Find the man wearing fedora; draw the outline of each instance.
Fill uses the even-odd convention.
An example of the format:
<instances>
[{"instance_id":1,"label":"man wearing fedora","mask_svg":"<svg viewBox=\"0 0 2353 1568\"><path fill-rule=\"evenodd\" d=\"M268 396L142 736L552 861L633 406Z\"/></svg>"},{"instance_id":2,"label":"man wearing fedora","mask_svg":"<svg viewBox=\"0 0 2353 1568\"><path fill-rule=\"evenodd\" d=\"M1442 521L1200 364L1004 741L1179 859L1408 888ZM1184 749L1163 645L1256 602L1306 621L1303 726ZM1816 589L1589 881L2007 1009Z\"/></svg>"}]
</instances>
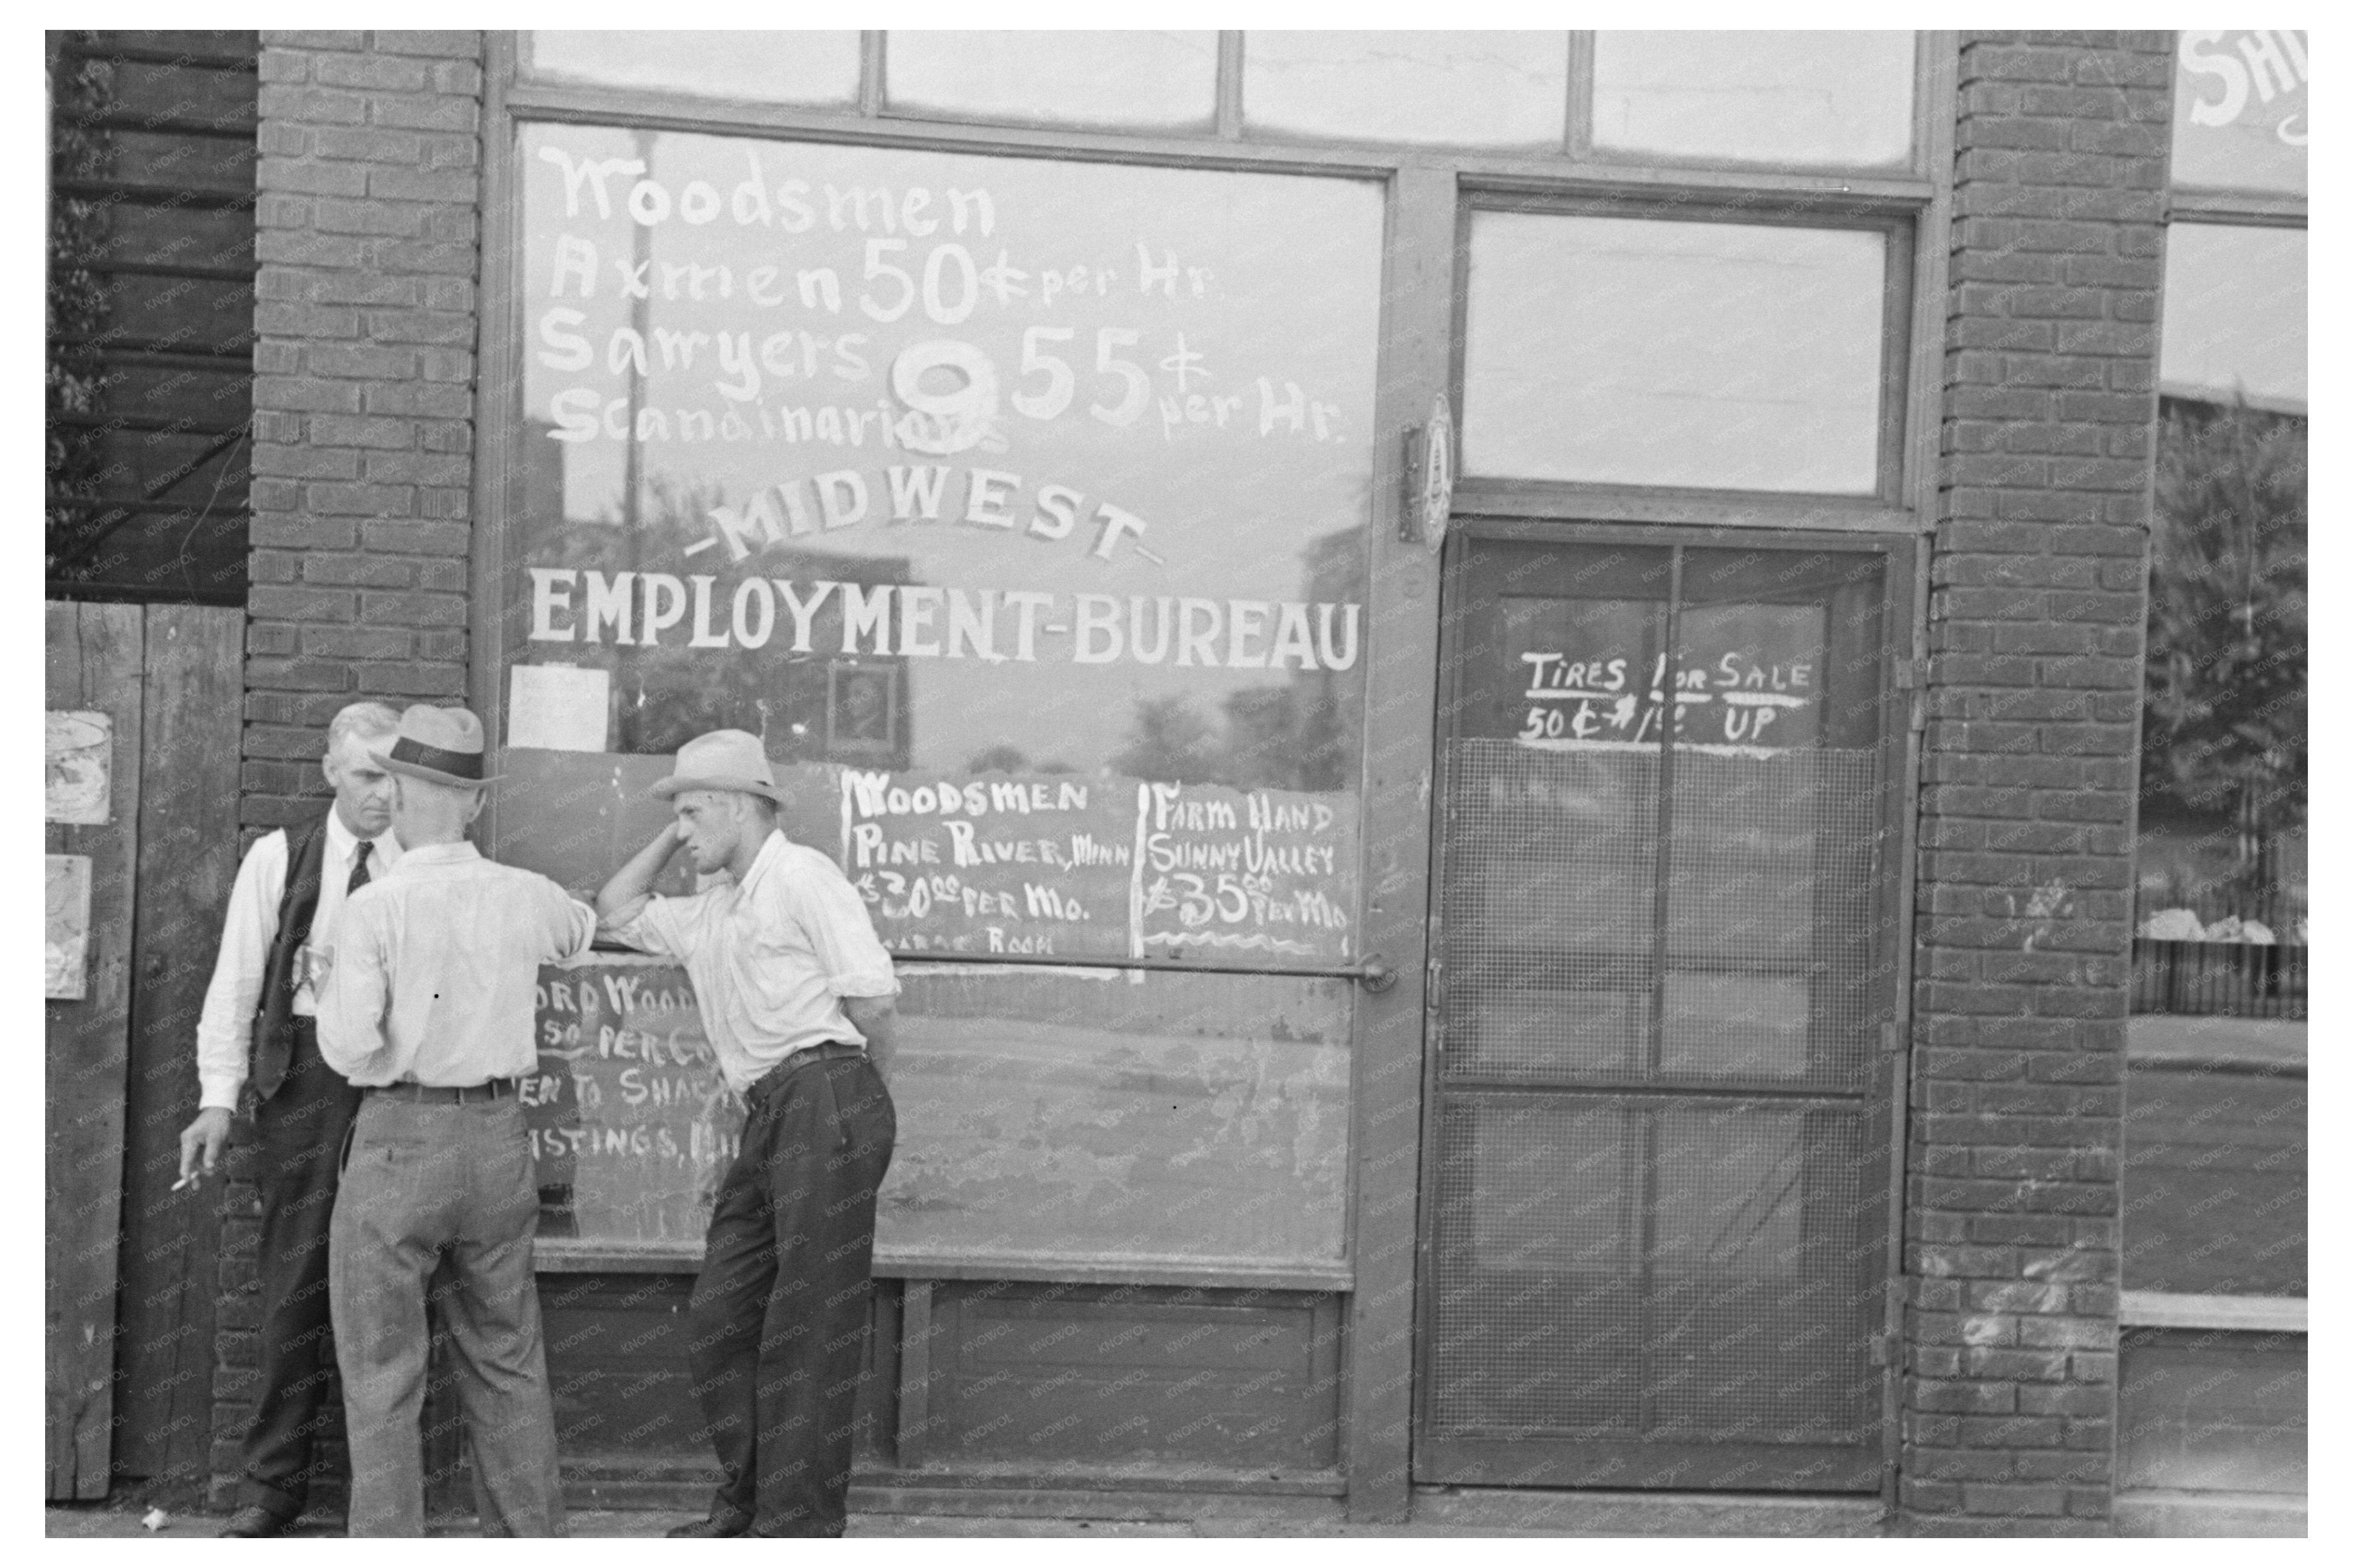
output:
<instances>
[{"instance_id":1,"label":"man wearing fedora","mask_svg":"<svg viewBox=\"0 0 2353 1568\"><path fill-rule=\"evenodd\" d=\"M564 1535L554 1423L532 1257L539 1201L517 1081L536 1070L534 990L540 964L585 953L595 933L594 913L543 876L484 859L464 836L485 800L482 726L470 710L421 705L407 708L380 764L394 776L394 823L406 850L398 868L353 896L327 967L317 1032L324 1058L363 1091L332 1219L329 1282L343 1370L352 1475L350 1535L420 1536L424 1521L419 1418L427 1353L427 1289L438 1265L448 1270L441 1300L470 1448L481 1533L495 1536Z\"/></svg>"},{"instance_id":2,"label":"man wearing fedora","mask_svg":"<svg viewBox=\"0 0 2353 1568\"><path fill-rule=\"evenodd\" d=\"M358 1092L321 1058L310 952L332 948L348 895L399 862L402 847L392 830L392 783L370 749L397 728L397 714L382 704L365 700L342 708L329 723L322 768L334 798L323 815L261 837L247 852L238 870L196 1034L201 1109L181 1135L179 1175L189 1183L217 1172L243 1089L253 1089L253 1142L261 1224L256 1266L259 1300L257 1407L244 1438L238 1505L220 1532L232 1537L278 1537L307 1503L326 1380L328 1229L343 1141L358 1105Z\"/></svg>"},{"instance_id":3,"label":"man wearing fedora","mask_svg":"<svg viewBox=\"0 0 2353 1568\"><path fill-rule=\"evenodd\" d=\"M843 1532L854 1417L869 1322L875 1202L895 1143L895 1112L884 1079L894 1046L895 975L858 892L824 853L790 842L776 824L780 794L758 738L725 729L690 741L654 795L671 802L675 818L610 879L596 898L606 933L633 947L681 960L694 985L705 1029L727 1081L748 1106L740 1150L717 1192L704 1260L690 1300L690 1362L723 1474L708 1518L670 1531L685 1536L829 1536ZM713 883L691 897L649 897L655 878L681 847Z\"/></svg>"}]
</instances>

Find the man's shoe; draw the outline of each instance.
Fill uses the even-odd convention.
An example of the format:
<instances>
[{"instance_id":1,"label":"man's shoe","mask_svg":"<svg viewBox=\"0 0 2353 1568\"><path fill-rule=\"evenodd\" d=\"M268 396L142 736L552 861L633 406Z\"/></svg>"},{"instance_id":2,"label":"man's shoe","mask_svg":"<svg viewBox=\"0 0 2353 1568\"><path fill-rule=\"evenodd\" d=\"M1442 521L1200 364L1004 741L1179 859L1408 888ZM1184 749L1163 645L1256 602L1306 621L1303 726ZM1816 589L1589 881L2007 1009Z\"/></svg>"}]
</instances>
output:
<instances>
[{"instance_id":1,"label":"man's shoe","mask_svg":"<svg viewBox=\"0 0 2353 1568\"><path fill-rule=\"evenodd\" d=\"M248 1505L237 1509L218 1532L219 1538L276 1538L284 1534L288 1522L259 1505Z\"/></svg>"},{"instance_id":2,"label":"man's shoe","mask_svg":"<svg viewBox=\"0 0 2353 1568\"><path fill-rule=\"evenodd\" d=\"M664 1534L669 1538L731 1538L745 1535L751 1521L742 1518L730 1518L714 1515L670 1528Z\"/></svg>"}]
</instances>

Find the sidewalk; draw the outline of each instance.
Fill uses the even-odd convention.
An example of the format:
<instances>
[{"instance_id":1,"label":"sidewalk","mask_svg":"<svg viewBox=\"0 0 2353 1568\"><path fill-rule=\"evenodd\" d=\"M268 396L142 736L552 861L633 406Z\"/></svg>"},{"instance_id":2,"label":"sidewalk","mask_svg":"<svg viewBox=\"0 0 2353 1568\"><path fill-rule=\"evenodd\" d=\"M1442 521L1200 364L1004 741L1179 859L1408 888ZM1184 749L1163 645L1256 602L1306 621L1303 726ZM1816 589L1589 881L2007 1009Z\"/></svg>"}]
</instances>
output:
<instances>
[{"instance_id":1,"label":"sidewalk","mask_svg":"<svg viewBox=\"0 0 2353 1568\"><path fill-rule=\"evenodd\" d=\"M1537 1492L1480 1489L1418 1489L1409 1521L1401 1524L1351 1524L1335 1505L1317 1518L1268 1510L1236 1499L1188 1519L1136 1518L1008 1517L961 1512L852 1513L848 1532L851 1538L1169 1538L1181 1539L1445 1537L1548 1539L1652 1537L1872 1537L1883 1533L1876 1498L1609 1492ZM46 1534L51 1538L115 1539L155 1536L181 1540L213 1537L224 1516L176 1513L151 1532L136 1508L47 1508ZM651 1538L698 1516L676 1510L575 1510L567 1520L573 1538ZM435 1520L427 1533L439 1537L471 1537L476 1521L469 1515ZM339 1521L307 1520L295 1534L313 1538L340 1537Z\"/></svg>"}]
</instances>

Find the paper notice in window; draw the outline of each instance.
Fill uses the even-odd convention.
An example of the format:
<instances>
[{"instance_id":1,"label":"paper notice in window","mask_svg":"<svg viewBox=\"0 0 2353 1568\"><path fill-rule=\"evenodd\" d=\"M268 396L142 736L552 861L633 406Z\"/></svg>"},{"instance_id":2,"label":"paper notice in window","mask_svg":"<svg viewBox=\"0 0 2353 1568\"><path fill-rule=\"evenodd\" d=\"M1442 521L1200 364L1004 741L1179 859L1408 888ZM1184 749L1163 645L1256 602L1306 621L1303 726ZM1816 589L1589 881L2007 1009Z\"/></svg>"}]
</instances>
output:
<instances>
[{"instance_id":1,"label":"paper notice in window","mask_svg":"<svg viewBox=\"0 0 2353 1568\"><path fill-rule=\"evenodd\" d=\"M507 743L512 747L596 752L606 750L608 710L609 672L602 668L554 665L519 665L512 668Z\"/></svg>"}]
</instances>

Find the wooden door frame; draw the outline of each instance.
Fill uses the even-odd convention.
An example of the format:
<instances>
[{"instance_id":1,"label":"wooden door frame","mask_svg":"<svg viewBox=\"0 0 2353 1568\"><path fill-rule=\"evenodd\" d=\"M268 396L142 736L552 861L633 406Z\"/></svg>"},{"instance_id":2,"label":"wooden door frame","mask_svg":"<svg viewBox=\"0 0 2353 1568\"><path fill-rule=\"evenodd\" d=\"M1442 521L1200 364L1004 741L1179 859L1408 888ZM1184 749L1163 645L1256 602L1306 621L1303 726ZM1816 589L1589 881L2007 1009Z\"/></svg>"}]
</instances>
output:
<instances>
[{"instance_id":1,"label":"wooden door frame","mask_svg":"<svg viewBox=\"0 0 2353 1568\"><path fill-rule=\"evenodd\" d=\"M1449 530L1440 581L1433 784L1428 803L1430 873L1426 889L1430 963L1420 1088L1425 1120L1419 1157L1421 1202L1416 1226L1413 1458L1416 1478L1431 1449L1436 1336L1435 1204L1442 1100L1439 1043L1446 993L1441 963L1447 839L1440 816L1451 795L1447 752L1462 692L1461 605L1468 554L1480 543L1590 544L1871 554L1881 557L1878 833L1873 876L1876 937L1868 968L1882 1025L1862 1105L1859 1237L1871 1255L1865 1268L1893 1313L1900 1296L1901 1259L1894 1218L1902 1214L1905 1024L1909 1016L1910 802L1916 787L1912 734L1917 582L1926 546L1916 533L1561 521L1481 515L1457 518ZM1885 1322L1870 1339L1882 1385L1875 1413L1866 1419L1862 1453L1876 1452L1875 1479L1868 1485L1821 1488L1836 1491L1884 1491L1894 1466L1893 1395L1897 1370ZM1449 1484L1574 1485L1533 1479ZM1871 1180L1872 1158L1888 1152L1883 1180ZM1668 1486L1704 1487L1679 1468ZM1641 1485L1622 1476L1586 1484Z\"/></svg>"}]
</instances>

